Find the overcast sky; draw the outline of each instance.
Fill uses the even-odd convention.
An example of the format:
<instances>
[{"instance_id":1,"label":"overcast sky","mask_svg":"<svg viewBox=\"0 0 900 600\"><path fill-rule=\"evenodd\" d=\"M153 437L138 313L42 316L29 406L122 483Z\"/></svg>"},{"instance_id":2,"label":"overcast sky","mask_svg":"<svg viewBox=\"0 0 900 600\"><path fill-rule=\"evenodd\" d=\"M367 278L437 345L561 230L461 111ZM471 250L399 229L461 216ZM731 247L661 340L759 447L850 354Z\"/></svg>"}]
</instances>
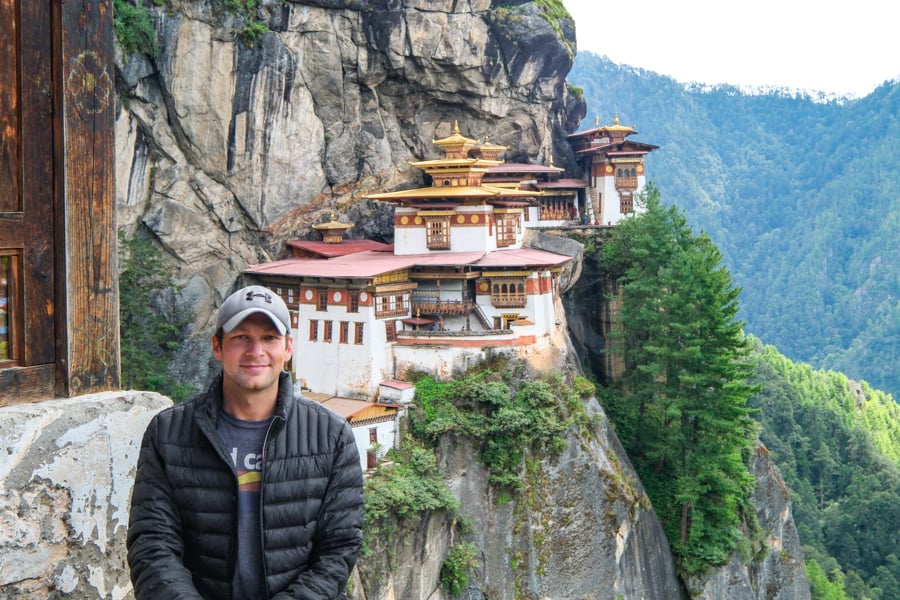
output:
<instances>
[{"instance_id":1,"label":"overcast sky","mask_svg":"<svg viewBox=\"0 0 900 600\"><path fill-rule=\"evenodd\" d=\"M576 22L578 49L605 55L614 62L641 68L670 76L680 82L723 83L738 85L770 85L863 96L885 81L900 78L900 37L895 16L897 9L891 0L857 0L846 2L831 0L756 0L752 2L720 0L644 0L620 3L597 0L562 0Z\"/></svg>"}]
</instances>

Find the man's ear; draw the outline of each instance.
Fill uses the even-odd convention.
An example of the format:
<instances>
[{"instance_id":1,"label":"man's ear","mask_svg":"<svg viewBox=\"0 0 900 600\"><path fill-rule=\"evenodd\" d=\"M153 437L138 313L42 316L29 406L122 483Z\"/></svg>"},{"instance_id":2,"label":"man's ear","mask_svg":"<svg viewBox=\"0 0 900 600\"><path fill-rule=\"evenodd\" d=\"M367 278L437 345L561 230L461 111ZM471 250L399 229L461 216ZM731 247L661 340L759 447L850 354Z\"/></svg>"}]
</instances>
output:
<instances>
[{"instance_id":1,"label":"man's ear","mask_svg":"<svg viewBox=\"0 0 900 600\"><path fill-rule=\"evenodd\" d=\"M294 346L293 347L294 342L294 338L291 336L287 336L285 339L286 346L285 361L288 364L292 358Z\"/></svg>"},{"instance_id":2,"label":"man's ear","mask_svg":"<svg viewBox=\"0 0 900 600\"><path fill-rule=\"evenodd\" d=\"M214 334L211 338L213 356L219 361L222 362L222 341L220 337Z\"/></svg>"}]
</instances>

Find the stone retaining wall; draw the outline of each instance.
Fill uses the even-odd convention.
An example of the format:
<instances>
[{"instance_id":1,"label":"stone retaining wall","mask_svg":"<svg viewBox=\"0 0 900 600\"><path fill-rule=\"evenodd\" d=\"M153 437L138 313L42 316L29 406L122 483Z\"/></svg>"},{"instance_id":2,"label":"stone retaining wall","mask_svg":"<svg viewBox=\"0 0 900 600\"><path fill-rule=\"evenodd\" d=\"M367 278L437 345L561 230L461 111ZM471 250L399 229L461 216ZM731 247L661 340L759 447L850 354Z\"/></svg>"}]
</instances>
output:
<instances>
[{"instance_id":1,"label":"stone retaining wall","mask_svg":"<svg viewBox=\"0 0 900 600\"><path fill-rule=\"evenodd\" d=\"M131 489L143 431L153 414L172 404L169 399L153 392L112 392L0 408L0 599L64 597L115 600L133 598L125 557L125 540Z\"/></svg>"}]
</instances>

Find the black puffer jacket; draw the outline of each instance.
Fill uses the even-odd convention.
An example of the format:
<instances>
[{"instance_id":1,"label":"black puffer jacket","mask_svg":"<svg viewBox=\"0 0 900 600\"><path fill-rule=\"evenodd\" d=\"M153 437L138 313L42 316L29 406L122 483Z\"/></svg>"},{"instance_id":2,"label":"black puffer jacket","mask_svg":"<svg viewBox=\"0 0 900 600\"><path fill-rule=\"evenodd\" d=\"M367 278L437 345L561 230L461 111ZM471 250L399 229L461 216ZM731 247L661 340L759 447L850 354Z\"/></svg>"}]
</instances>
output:
<instances>
[{"instance_id":1,"label":"black puffer jacket","mask_svg":"<svg viewBox=\"0 0 900 600\"><path fill-rule=\"evenodd\" d=\"M215 427L221 407L221 376L205 394L155 415L144 435L133 492L127 543L131 577L137 599L198 598L225 600L231 599L231 582L235 567L237 476ZM282 373L275 415L263 454L261 506L265 576L269 599L331 599L339 597L354 565L360 547L363 510L361 463L352 432L345 420L315 402L293 396L289 375Z\"/></svg>"}]
</instances>

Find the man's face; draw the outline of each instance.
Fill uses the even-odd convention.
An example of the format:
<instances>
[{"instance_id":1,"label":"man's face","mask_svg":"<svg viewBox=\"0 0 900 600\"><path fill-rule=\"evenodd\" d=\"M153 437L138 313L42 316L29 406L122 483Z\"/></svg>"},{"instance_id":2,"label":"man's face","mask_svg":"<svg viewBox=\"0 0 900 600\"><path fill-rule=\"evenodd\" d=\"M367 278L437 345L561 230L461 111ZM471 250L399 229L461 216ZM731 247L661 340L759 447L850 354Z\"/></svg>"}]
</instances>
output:
<instances>
[{"instance_id":1,"label":"man's face","mask_svg":"<svg viewBox=\"0 0 900 600\"><path fill-rule=\"evenodd\" d=\"M277 387L279 375L292 356L293 340L280 334L269 318L262 314L252 314L228 334L223 332L221 341L215 335L212 340L213 348L213 356L222 363L226 389L247 393L255 393Z\"/></svg>"}]
</instances>

